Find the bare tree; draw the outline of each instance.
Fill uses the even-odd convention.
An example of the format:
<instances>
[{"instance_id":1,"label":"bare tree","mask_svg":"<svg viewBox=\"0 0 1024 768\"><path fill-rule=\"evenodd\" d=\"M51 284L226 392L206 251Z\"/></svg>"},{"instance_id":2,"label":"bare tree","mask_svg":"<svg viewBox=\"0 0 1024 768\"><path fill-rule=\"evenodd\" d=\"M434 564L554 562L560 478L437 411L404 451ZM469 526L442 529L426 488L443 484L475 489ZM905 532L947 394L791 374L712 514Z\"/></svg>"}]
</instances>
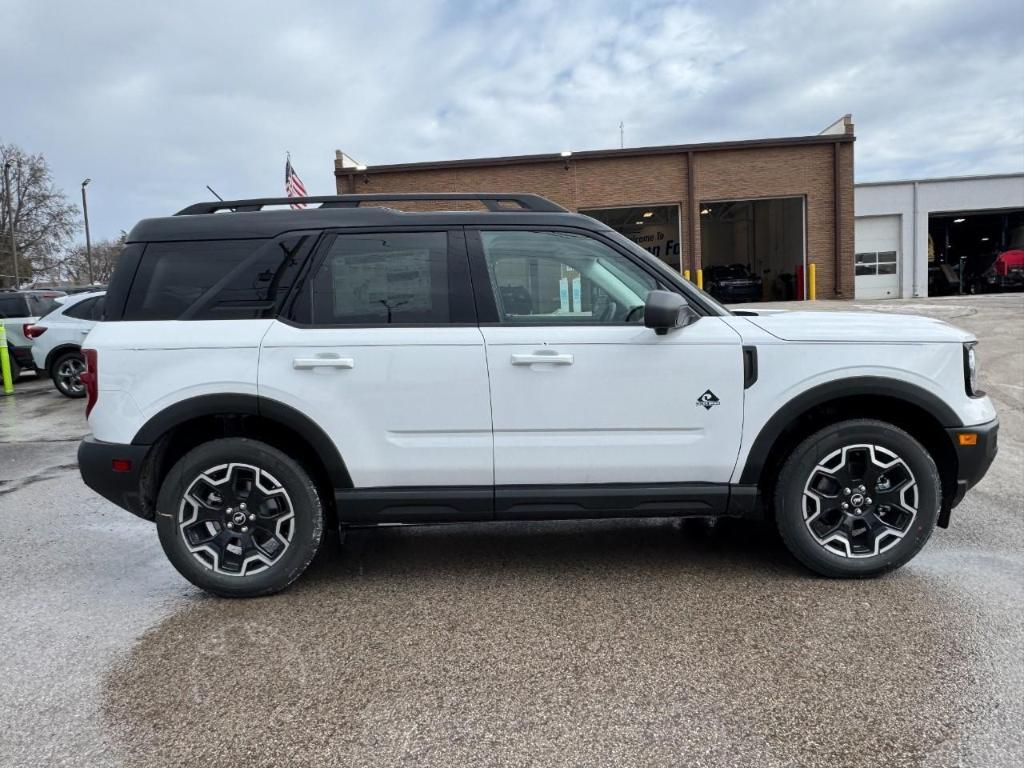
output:
<instances>
[{"instance_id":1,"label":"bare tree","mask_svg":"<svg viewBox=\"0 0 1024 768\"><path fill-rule=\"evenodd\" d=\"M0 144L0 165L6 169L6 183L0 182L0 284L14 286L15 268L11 248L11 230L13 225L18 257L17 274L23 283L31 282L35 278L47 278L58 263L60 254L80 225L79 208L69 202L63 192L54 185L51 172L43 156L28 154L17 146Z\"/></svg>"},{"instance_id":2,"label":"bare tree","mask_svg":"<svg viewBox=\"0 0 1024 768\"><path fill-rule=\"evenodd\" d=\"M122 230L119 238L93 241L92 246L92 266L93 278L96 283L108 284L123 248L128 233ZM86 285L89 280L89 270L86 250L83 245L77 245L67 251L60 260L55 271L60 281L72 285Z\"/></svg>"}]
</instances>

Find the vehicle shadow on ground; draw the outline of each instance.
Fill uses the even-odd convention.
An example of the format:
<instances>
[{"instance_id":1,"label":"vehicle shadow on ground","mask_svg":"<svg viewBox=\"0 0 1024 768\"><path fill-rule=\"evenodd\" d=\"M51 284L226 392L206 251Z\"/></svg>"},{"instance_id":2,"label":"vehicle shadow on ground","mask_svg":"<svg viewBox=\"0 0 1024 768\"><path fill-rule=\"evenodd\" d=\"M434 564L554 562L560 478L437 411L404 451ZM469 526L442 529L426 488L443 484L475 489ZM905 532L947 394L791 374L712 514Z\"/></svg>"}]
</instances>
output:
<instances>
[{"instance_id":1,"label":"vehicle shadow on ground","mask_svg":"<svg viewBox=\"0 0 1024 768\"><path fill-rule=\"evenodd\" d=\"M666 520L468 525L350 532L343 547L331 542L308 574L286 594L254 601L231 601L201 596L146 634L106 680L104 716L113 745L129 765L258 763L268 765L607 765L611 764L914 765L947 761L965 724L962 680L949 672L964 664L943 611L942 587L911 567L875 581L831 581L811 576L793 562L765 525L726 521L714 529ZM913 626L914 644L892 628L896 622Z\"/></svg>"}]
</instances>

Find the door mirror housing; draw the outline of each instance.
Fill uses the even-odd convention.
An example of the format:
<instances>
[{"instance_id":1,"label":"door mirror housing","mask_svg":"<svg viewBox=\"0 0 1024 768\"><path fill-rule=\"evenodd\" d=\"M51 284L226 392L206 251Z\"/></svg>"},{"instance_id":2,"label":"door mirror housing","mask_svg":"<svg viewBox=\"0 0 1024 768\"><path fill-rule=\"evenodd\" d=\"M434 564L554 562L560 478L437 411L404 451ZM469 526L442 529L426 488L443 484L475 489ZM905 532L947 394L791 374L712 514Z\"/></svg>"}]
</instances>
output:
<instances>
[{"instance_id":1,"label":"door mirror housing","mask_svg":"<svg viewBox=\"0 0 1024 768\"><path fill-rule=\"evenodd\" d=\"M653 290L648 293L644 308L644 325L654 330L657 335L665 335L670 330L684 327L692 323L698 316L681 295L670 291L660 290Z\"/></svg>"}]
</instances>

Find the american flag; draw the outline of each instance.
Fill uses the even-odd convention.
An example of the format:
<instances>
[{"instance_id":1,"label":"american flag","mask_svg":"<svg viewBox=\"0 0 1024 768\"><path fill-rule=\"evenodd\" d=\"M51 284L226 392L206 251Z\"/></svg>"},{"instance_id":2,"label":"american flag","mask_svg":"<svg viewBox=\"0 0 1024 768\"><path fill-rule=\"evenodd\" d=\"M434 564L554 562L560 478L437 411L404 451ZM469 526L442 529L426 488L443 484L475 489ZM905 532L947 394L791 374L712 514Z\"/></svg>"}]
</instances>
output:
<instances>
[{"instance_id":1,"label":"american flag","mask_svg":"<svg viewBox=\"0 0 1024 768\"><path fill-rule=\"evenodd\" d=\"M290 163L290 157L286 158L285 177L285 183L286 195L289 197L307 197L307 192L301 180ZM305 204L296 203L291 205L291 209L301 209L306 207Z\"/></svg>"}]
</instances>

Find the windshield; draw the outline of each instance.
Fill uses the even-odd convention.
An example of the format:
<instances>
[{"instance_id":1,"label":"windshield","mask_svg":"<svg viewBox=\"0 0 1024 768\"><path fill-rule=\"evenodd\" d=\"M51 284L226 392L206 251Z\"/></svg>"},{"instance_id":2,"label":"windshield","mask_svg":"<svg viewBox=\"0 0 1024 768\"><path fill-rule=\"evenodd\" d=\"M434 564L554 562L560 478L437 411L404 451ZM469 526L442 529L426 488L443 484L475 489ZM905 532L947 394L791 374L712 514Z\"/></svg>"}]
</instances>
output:
<instances>
[{"instance_id":1,"label":"windshield","mask_svg":"<svg viewBox=\"0 0 1024 768\"><path fill-rule=\"evenodd\" d=\"M711 314L724 315L734 314L722 305L709 294L700 289L694 284L686 280L677 272L652 255L640 246L614 230L601 230L601 234L613 240L633 253L643 257L646 263L652 266L665 281L681 288L688 299L692 297Z\"/></svg>"}]
</instances>

